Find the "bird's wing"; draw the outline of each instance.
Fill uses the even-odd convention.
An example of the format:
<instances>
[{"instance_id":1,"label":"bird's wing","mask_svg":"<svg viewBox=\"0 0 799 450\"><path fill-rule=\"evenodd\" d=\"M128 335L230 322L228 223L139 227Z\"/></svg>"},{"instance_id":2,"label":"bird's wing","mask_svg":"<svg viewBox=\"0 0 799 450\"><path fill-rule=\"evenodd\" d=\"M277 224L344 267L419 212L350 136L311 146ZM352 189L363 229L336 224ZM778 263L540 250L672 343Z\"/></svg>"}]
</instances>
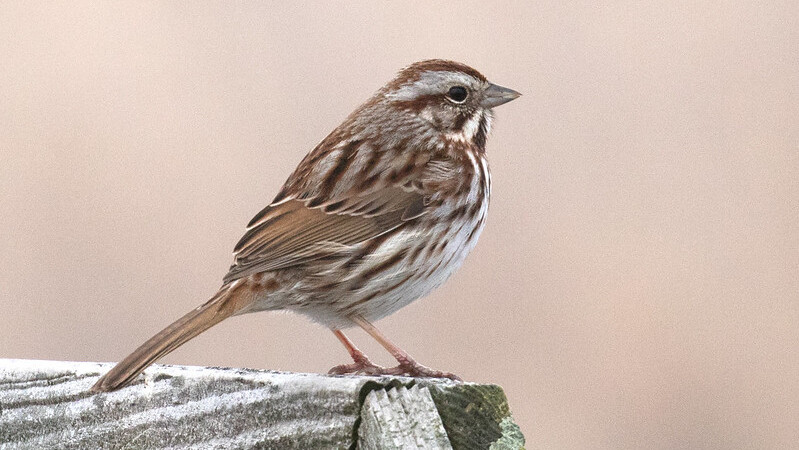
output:
<instances>
[{"instance_id":1,"label":"bird's wing","mask_svg":"<svg viewBox=\"0 0 799 450\"><path fill-rule=\"evenodd\" d=\"M362 197L352 198L348 208L334 211L326 205L310 208L307 201L293 199L269 206L257 216L258 220L250 227L235 248L235 261L223 281L227 282L256 273L291 267L344 251L352 246L377 237L397 228L424 213L424 198L420 193L393 187Z\"/></svg>"},{"instance_id":2,"label":"bird's wing","mask_svg":"<svg viewBox=\"0 0 799 450\"><path fill-rule=\"evenodd\" d=\"M227 282L255 273L291 267L346 251L355 245L376 238L426 213L430 208L430 190L422 181L434 155L427 151L413 151L403 142L389 148L371 146L369 142L341 136L335 131L306 156L286 182L274 201L251 220L246 233L236 246L234 263L223 281Z\"/></svg>"}]
</instances>

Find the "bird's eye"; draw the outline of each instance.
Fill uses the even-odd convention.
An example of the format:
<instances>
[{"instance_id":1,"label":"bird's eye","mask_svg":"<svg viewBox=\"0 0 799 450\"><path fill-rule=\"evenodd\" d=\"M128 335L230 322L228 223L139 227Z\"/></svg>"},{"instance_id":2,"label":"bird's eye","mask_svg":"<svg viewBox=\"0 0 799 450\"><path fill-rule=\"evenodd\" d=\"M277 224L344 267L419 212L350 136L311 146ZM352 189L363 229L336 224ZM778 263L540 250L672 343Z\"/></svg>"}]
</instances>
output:
<instances>
[{"instance_id":1,"label":"bird's eye","mask_svg":"<svg viewBox=\"0 0 799 450\"><path fill-rule=\"evenodd\" d=\"M453 101L457 103L463 103L466 99L468 95L468 92L466 88L462 86L453 86L448 90L447 96Z\"/></svg>"}]
</instances>

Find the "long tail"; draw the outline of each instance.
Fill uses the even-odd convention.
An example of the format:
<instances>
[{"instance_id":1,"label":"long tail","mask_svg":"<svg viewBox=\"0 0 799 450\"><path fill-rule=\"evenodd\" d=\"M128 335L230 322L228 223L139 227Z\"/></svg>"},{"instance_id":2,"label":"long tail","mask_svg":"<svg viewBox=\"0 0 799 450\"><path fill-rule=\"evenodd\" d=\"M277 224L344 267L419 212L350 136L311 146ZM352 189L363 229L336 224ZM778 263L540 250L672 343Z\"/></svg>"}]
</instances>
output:
<instances>
[{"instance_id":1,"label":"long tail","mask_svg":"<svg viewBox=\"0 0 799 450\"><path fill-rule=\"evenodd\" d=\"M105 392L117 390L131 383L145 368L183 344L206 330L246 307L246 303L231 285L226 285L206 303L185 315L148 340L98 380L90 390L92 392Z\"/></svg>"}]
</instances>

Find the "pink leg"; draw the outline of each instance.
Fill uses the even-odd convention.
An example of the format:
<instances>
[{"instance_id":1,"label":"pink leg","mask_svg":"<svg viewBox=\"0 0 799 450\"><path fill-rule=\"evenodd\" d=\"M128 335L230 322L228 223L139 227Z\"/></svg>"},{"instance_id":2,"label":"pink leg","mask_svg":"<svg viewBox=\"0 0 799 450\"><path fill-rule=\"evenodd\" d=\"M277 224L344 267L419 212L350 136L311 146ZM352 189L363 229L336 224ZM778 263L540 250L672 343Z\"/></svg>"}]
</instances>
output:
<instances>
[{"instance_id":1,"label":"pink leg","mask_svg":"<svg viewBox=\"0 0 799 450\"><path fill-rule=\"evenodd\" d=\"M362 352L339 330L332 330L335 335L348 351L355 364L345 364L333 367L329 370L328 374L351 374L356 373L374 375L382 374L387 369L373 364L366 355Z\"/></svg>"},{"instance_id":2,"label":"pink leg","mask_svg":"<svg viewBox=\"0 0 799 450\"><path fill-rule=\"evenodd\" d=\"M413 377L448 378L457 381L462 381L458 376L451 373L439 371L429 368L418 363L403 350L394 344L387 338L373 325L365 319L359 316L353 316L352 320L368 333L384 347L400 364L393 368L383 370L379 373L394 375L405 375Z\"/></svg>"}]
</instances>

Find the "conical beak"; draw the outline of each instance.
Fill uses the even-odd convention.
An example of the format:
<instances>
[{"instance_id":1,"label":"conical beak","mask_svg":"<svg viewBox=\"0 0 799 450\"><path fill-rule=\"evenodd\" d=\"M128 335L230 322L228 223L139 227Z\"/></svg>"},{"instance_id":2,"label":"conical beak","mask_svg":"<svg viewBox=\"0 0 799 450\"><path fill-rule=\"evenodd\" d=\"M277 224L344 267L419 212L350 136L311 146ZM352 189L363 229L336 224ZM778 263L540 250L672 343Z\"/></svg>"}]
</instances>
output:
<instances>
[{"instance_id":1,"label":"conical beak","mask_svg":"<svg viewBox=\"0 0 799 450\"><path fill-rule=\"evenodd\" d=\"M490 84L488 88L485 91L485 95L480 104L486 108L492 108L509 102L521 96L520 92L494 84Z\"/></svg>"}]
</instances>

